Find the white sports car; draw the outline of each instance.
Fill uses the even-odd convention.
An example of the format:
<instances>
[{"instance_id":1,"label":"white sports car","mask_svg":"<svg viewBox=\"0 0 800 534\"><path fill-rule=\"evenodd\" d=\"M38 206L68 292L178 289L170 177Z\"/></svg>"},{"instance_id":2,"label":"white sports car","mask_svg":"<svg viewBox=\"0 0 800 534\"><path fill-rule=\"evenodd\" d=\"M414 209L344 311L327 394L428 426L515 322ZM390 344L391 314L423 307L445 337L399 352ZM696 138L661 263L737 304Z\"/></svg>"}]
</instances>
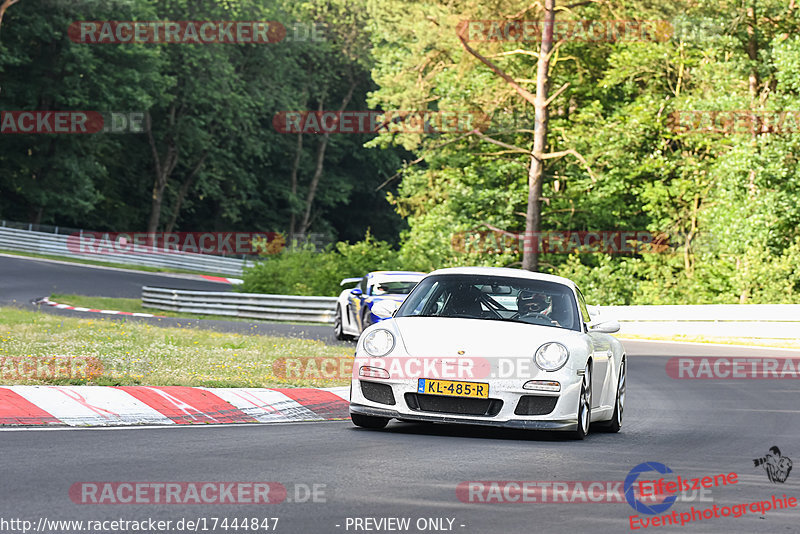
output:
<instances>
[{"instance_id":1,"label":"white sports car","mask_svg":"<svg viewBox=\"0 0 800 534\"><path fill-rule=\"evenodd\" d=\"M616 320L601 322L592 316L578 287L566 278L513 269L470 267L436 270L423 278L392 317L364 330L356 349L351 388L350 415L355 426L383 429L391 419L569 431L577 440L587 436L591 423L615 433L621 429L626 390L626 360L623 345L609 334L620 330Z\"/></svg>"},{"instance_id":2,"label":"white sports car","mask_svg":"<svg viewBox=\"0 0 800 534\"><path fill-rule=\"evenodd\" d=\"M357 283L356 288L343 290L338 297L334 322L334 334L336 338L341 340L359 336L367 327L390 317L425 274L421 272L397 271L374 271L361 278L350 278L342 280L341 285Z\"/></svg>"}]
</instances>

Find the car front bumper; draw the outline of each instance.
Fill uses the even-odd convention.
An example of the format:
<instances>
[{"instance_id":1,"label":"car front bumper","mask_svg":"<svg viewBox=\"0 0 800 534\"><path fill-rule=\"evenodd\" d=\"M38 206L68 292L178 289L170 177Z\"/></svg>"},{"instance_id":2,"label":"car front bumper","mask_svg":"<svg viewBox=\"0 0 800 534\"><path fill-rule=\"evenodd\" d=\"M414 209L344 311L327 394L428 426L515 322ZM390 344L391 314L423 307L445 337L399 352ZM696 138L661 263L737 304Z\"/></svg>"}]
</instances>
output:
<instances>
[{"instance_id":1,"label":"car front bumper","mask_svg":"<svg viewBox=\"0 0 800 534\"><path fill-rule=\"evenodd\" d=\"M395 410L350 403L350 413L372 416L426 422L448 424L463 424L510 428L532 430L573 431L577 429L577 418L560 420L517 419L502 421L483 418L459 417L441 414L417 413L401 413Z\"/></svg>"},{"instance_id":2,"label":"car front bumper","mask_svg":"<svg viewBox=\"0 0 800 534\"><path fill-rule=\"evenodd\" d=\"M523 389L526 379L498 380L489 381L489 399L473 399L441 395L430 395L418 392L416 379L382 379L359 377L352 380L350 412L354 414L424 422L476 425L511 428L572 431L577 429L577 414L582 378L577 372L565 369L560 372L545 376L540 375L535 378L559 381L562 387L559 392ZM533 408L528 411L522 407L528 401ZM383 393L379 396L374 393L376 384ZM465 408L463 412L458 410L463 403Z\"/></svg>"}]
</instances>

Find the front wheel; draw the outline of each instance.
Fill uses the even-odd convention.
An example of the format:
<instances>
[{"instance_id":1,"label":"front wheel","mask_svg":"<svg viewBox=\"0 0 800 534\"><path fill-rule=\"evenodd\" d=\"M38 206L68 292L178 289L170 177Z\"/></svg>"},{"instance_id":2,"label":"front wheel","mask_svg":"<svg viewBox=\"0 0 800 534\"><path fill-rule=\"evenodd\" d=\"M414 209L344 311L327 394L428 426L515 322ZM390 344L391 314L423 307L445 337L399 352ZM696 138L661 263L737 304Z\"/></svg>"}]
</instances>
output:
<instances>
[{"instance_id":1,"label":"front wheel","mask_svg":"<svg viewBox=\"0 0 800 534\"><path fill-rule=\"evenodd\" d=\"M343 331L343 320L341 307L337 304L336 311L334 321L334 335L337 340L345 340L349 338Z\"/></svg>"},{"instance_id":2,"label":"front wheel","mask_svg":"<svg viewBox=\"0 0 800 534\"><path fill-rule=\"evenodd\" d=\"M381 429L387 426L389 419L381 417L371 416L353 413L350 416L353 423L354 424L359 427L373 429Z\"/></svg>"},{"instance_id":3,"label":"front wheel","mask_svg":"<svg viewBox=\"0 0 800 534\"><path fill-rule=\"evenodd\" d=\"M367 307L365 307L362 313L362 332L366 329L373 324L371 310Z\"/></svg>"},{"instance_id":4,"label":"front wheel","mask_svg":"<svg viewBox=\"0 0 800 534\"><path fill-rule=\"evenodd\" d=\"M605 431L615 433L620 431L622 423L626 393L626 370L627 364L624 355L621 363L616 396L614 413L611 420L603 423L602 427Z\"/></svg>"},{"instance_id":5,"label":"front wheel","mask_svg":"<svg viewBox=\"0 0 800 534\"><path fill-rule=\"evenodd\" d=\"M577 440L582 440L588 435L591 418L592 388L591 373L591 366L587 363L583 377L579 399L577 414L577 429L572 433L572 437Z\"/></svg>"}]
</instances>

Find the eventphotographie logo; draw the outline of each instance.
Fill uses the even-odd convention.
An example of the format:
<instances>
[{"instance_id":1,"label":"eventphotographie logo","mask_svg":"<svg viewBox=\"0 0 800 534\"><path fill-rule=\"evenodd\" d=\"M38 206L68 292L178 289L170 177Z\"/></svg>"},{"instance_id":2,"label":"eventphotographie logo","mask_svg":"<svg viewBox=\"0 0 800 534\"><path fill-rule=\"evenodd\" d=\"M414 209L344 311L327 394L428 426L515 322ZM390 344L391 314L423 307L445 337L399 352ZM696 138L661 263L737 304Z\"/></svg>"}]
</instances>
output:
<instances>
[{"instance_id":1,"label":"eventphotographie logo","mask_svg":"<svg viewBox=\"0 0 800 534\"><path fill-rule=\"evenodd\" d=\"M766 471L768 479L773 483L785 483L792 469L792 461L787 457L781 455L781 450L776 446L771 447L766 455L760 458L753 459L754 467L761 467Z\"/></svg>"}]
</instances>

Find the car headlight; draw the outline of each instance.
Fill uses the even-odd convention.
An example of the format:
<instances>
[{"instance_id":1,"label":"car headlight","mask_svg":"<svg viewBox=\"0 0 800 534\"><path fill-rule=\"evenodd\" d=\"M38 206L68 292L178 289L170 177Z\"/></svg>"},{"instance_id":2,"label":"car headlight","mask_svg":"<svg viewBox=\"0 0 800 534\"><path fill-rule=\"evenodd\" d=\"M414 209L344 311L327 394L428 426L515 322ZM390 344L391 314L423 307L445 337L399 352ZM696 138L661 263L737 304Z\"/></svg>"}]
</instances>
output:
<instances>
[{"instance_id":1,"label":"car headlight","mask_svg":"<svg viewBox=\"0 0 800 534\"><path fill-rule=\"evenodd\" d=\"M537 366L546 371L556 371L565 365L569 356L569 351L564 345L554 342L550 342L544 344L537 349L534 359Z\"/></svg>"},{"instance_id":2,"label":"car headlight","mask_svg":"<svg viewBox=\"0 0 800 534\"><path fill-rule=\"evenodd\" d=\"M363 346L367 353L375 357L380 357L385 355L393 349L395 344L395 339L393 334L389 331L385 329L378 329L372 331L365 337Z\"/></svg>"}]
</instances>

